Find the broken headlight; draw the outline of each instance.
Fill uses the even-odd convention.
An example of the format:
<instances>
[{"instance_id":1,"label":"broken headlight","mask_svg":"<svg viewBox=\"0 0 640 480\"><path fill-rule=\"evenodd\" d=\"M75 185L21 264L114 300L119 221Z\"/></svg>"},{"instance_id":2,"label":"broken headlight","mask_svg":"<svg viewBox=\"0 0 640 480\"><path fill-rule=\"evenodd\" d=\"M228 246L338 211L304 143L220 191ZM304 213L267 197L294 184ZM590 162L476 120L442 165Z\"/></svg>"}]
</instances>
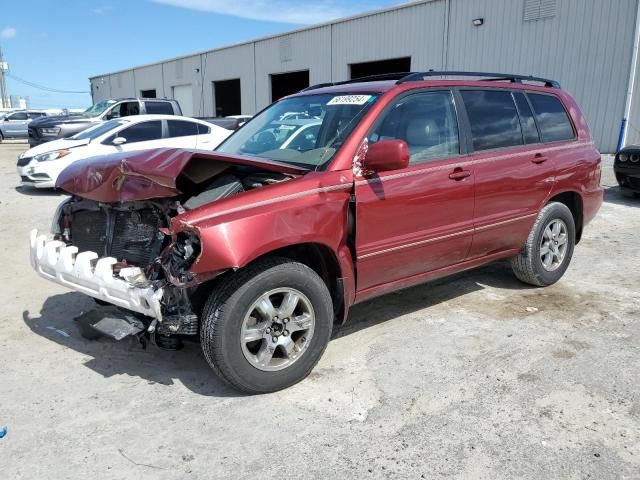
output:
<instances>
[{"instance_id":1,"label":"broken headlight","mask_svg":"<svg viewBox=\"0 0 640 480\"><path fill-rule=\"evenodd\" d=\"M54 214L51 227L51 233L55 236L66 234L64 230L68 229L68 225L65 225L63 215L65 207L71 202L71 196L59 204Z\"/></svg>"},{"instance_id":2,"label":"broken headlight","mask_svg":"<svg viewBox=\"0 0 640 480\"><path fill-rule=\"evenodd\" d=\"M181 232L177 234L175 242L165 258L162 266L172 282L187 283L194 279L194 275L189 270L201 254L201 245L199 237L195 233L189 232Z\"/></svg>"}]
</instances>

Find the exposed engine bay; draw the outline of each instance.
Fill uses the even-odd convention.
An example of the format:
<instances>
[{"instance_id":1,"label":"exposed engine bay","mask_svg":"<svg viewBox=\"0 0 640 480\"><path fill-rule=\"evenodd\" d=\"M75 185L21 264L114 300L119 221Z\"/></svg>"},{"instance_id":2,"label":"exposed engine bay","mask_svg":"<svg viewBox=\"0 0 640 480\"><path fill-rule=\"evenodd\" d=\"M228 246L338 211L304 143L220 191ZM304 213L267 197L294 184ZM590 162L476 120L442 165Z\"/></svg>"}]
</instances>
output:
<instances>
[{"instance_id":1,"label":"exposed engine bay","mask_svg":"<svg viewBox=\"0 0 640 480\"><path fill-rule=\"evenodd\" d=\"M183 172L176 180L176 186L180 193L174 197L109 203L74 196L61 205L55 217L53 229L55 239L78 248L77 255L83 252L94 252L100 257L114 257L118 262L112 265L114 277L121 271L130 267L139 267L144 274L139 280L132 280L132 286L163 288L162 307L162 323L148 318L144 329L160 334L155 341L160 345L161 341L171 344L174 335L198 335L198 318L191 304L190 295L193 288L203 281L189 272L189 268L200 255L200 242L197 236L188 232L182 232L172 236L168 230L173 217L223 199L251 190L291 179L294 175L261 170L252 166L226 166L207 169L207 179ZM122 332L122 321L133 325L129 317L124 316L118 328ZM103 321L97 329L105 333ZM117 323L112 314L109 325Z\"/></svg>"},{"instance_id":2,"label":"exposed engine bay","mask_svg":"<svg viewBox=\"0 0 640 480\"><path fill-rule=\"evenodd\" d=\"M199 185L186 177L182 179L181 191L186 192L174 198L114 203L103 203L74 196L63 207L58 217L57 233L60 239L77 247L80 251L93 251L102 256L112 256L126 264L145 268L153 263L172 240L160 230L168 228L172 217L208 204L246 191L287 180L292 176L273 172L259 172L247 167L235 167Z\"/></svg>"}]
</instances>

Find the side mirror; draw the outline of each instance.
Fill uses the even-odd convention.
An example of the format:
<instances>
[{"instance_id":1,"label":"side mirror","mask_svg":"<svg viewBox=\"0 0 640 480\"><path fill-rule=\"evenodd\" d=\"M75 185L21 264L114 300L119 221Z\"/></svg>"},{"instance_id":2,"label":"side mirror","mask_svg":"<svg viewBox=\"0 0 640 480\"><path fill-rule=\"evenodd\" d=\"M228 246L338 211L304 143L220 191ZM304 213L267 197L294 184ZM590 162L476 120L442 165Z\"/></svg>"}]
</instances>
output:
<instances>
[{"instance_id":1,"label":"side mirror","mask_svg":"<svg viewBox=\"0 0 640 480\"><path fill-rule=\"evenodd\" d=\"M409 154L408 147L405 141L394 139L392 140L383 140L370 145L364 160L362 167L363 171L381 172L406 168L409 164Z\"/></svg>"},{"instance_id":2,"label":"side mirror","mask_svg":"<svg viewBox=\"0 0 640 480\"><path fill-rule=\"evenodd\" d=\"M118 146L126 143L127 141L127 139L123 137L116 137L112 142L113 145Z\"/></svg>"}]
</instances>

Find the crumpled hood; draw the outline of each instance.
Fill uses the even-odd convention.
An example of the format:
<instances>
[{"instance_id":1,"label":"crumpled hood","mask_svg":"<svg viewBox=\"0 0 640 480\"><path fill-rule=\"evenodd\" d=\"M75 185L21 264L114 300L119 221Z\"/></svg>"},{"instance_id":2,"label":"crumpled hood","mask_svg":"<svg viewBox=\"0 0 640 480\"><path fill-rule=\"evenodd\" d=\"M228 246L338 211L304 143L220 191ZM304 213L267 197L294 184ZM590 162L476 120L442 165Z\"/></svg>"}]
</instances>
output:
<instances>
[{"instance_id":1,"label":"crumpled hood","mask_svg":"<svg viewBox=\"0 0 640 480\"><path fill-rule=\"evenodd\" d=\"M259 158L225 154L215 152L172 148L167 148L133 152L127 152L86 159L74 163L62 171L57 180L56 187L83 198L106 203L131 201L173 197L182 193L176 186L176 180L181 174L193 180L203 181L216 175L229 165L244 165L257 167L263 170L300 175L309 171L303 168Z\"/></svg>"}]
</instances>

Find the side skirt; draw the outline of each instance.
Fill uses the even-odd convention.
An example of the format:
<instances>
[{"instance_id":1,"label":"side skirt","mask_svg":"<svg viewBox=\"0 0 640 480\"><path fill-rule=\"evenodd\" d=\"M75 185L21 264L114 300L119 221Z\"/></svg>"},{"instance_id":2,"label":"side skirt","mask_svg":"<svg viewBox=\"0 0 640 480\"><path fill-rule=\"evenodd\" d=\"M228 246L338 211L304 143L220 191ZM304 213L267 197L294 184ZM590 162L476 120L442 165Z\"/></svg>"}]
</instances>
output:
<instances>
[{"instance_id":1,"label":"side skirt","mask_svg":"<svg viewBox=\"0 0 640 480\"><path fill-rule=\"evenodd\" d=\"M500 259L504 259L512 257L519 253L521 249L511 249L478 258L468 260L449 266L416 275L365 289L356 293L355 304L368 300L375 297L414 286L423 283L484 265Z\"/></svg>"}]
</instances>

